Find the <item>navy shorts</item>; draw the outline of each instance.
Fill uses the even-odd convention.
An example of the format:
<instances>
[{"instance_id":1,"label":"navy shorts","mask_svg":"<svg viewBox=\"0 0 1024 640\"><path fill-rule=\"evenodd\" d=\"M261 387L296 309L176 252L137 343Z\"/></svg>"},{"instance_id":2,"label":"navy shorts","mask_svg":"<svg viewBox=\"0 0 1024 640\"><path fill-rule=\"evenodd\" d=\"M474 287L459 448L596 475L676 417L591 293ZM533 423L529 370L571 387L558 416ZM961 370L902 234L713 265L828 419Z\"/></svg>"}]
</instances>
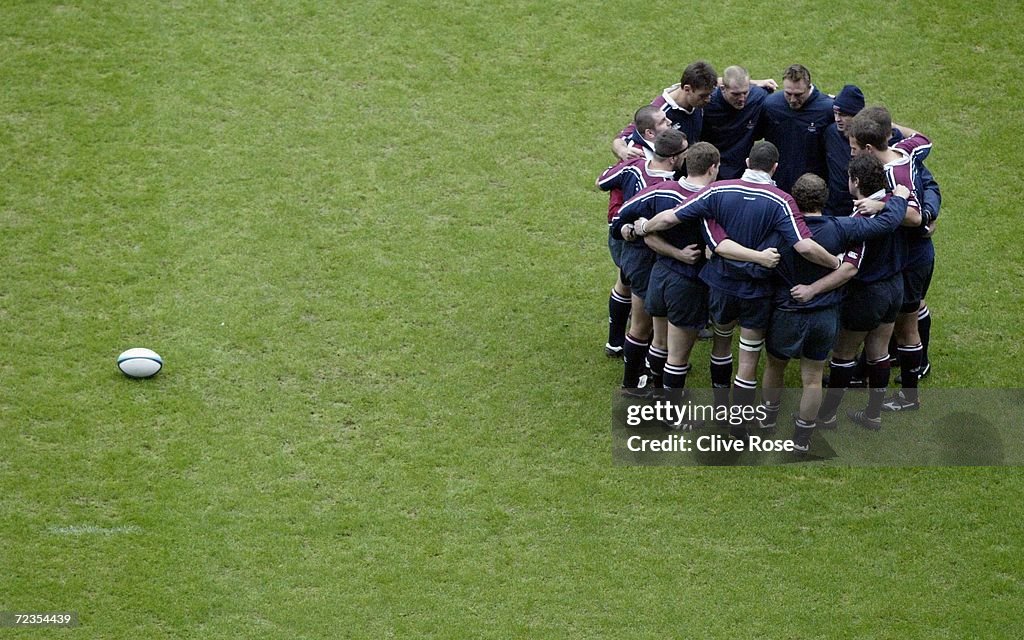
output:
<instances>
[{"instance_id":1,"label":"navy shorts","mask_svg":"<svg viewBox=\"0 0 1024 640\"><path fill-rule=\"evenodd\" d=\"M868 332L882 324L894 322L902 305L903 297L903 274L897 274L887 279L869 284L865 284L855 280L849 283L841 307L841 327L849 331Z\"/></svg>"},{"instance_id":2,"label":"navy shorts","mask_svg":"<svg viewBox=\"0 0 1024 640\"><path fill-rule=\"evenodd\" d=\"M839 312L838 305L809 311L786 311L777 309L773 311L766 339L766 348L770 355L781 360L801 358L818 361L826 360L834 344L839 327Z\"/></svg>"},{"instance_id":3,"label":"navy shorts","mask_svg":"<svg viewBox=\"0 0 1024 640\"><path fill-rule=\"evenodd\" d=\"M621 268L621 257L624 241L620 238L616 238L609 234L608 239L608 246L613 262L616 266Z\"/></svg>"},{"instance_id":4,"label":"navy shorts","mask_svg":"<svg viewBox=\"0 0 1024 640\"><path fill-rule=\"evenodd\" d=\"M934 258L925 263L908 267L902 272L903 282L903 297L904 301L901 309L901 313L917 312L921 301L925 299L931 281L934 268Z\"/></svg>"},{"instance_id":5,"label":"navy shorts","mask_svg":"<svg viewBox=\"0 0 1024 640\"><path fill-rule=\"evenodd\" d=\"M619 269L619 279L625 286L630 287L630 281L628 277L622 269L621 258L624 242L621 238L616 238L609 234L608 239L608 246L613 262Z\"/></svg>"},{"instance_id":6,"label":"navy shorts","mask_svg":"<svg viewBox=\"0 0 1024 640\"><path fill-rule=\"evenodd\" d=\"M621 266L622 272L626 276L633 295L645 300L651 271L657 255L642 242L638 245L634 243L624 243L621 258Z\"/></svg>"},{"instance_id":7,"label":"navy shorts","mask_svg":"<svg viewBox=\"0 0 1024 640\"><path fill-rule=\"evenodd\" d=\"M645 300L645 308L652 317L667 317L668 321L676 327L698 329L705 327L708 319L708 287L701 281L690 278L675 271L662 260L658 260L652 270Z\"/></svg>"},{"instance_id":8,"label":"navy shorts","mask_svg":"<svg viewBox=\"0 0 1024 640\"><path fill-rule=\"evenodd\" d=\"M711 288L709 294L709 311L712 321L720 325L726 325L737 319L740 327L750 329L767 329L772 309L772 301L771 296L750 299L740 298L719 289Z\"/></svg>"}]
</instances>

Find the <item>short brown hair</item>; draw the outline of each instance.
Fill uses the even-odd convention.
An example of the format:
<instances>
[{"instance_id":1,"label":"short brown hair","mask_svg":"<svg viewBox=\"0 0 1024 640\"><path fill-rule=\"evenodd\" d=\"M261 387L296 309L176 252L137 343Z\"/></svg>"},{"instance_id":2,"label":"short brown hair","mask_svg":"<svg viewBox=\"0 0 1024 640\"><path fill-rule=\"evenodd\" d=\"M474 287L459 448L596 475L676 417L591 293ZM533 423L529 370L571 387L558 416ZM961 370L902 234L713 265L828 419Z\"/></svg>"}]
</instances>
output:
<instances>
[{"instance_id":1,"label":"short brown hair","mask_svg":"<svg viewBox=\"0 0 1024 640\"><path fill-rule=\"evenodd\" d=\"M667 158L679 155L685 151L687 147L687 136L682 132L673 128L669 128L659 133L655 139L654 144L654 152L656 156L663 158Z\"/></svg>"},{"instance_id":2,"label":"short brown hair","mask_svg":"<svg viewBox=\"0 0 1024 640\"><path fill-rule=\"evenodd\" d=\"M868 117L875 121L887 131L891 132L893 127L891 114L886 107L879 105L875 105L861 110L859 113L865 113L865 117Z\"/></svg>"},{"instance_id":3,"label":"short brown hair","mask_svg":"<svg viewBox=\"0 0 1024 640\"><path fill-rule=\"evenodd\" d=\"M786 69L783 75L783 80L789 80L792 82L796 82L805 81L809 86L811 83L811 75L809 70L804 66L800 64L793 64Z\"/></svg>"},{"instance_id":4,"label":"short brown hair","mask_svg":"<svg viewBox=\"0 0 1024 640\"><path fill-rule=\"evenodd\" d=\"M849 177L857 181L859 190L862 196L866 197L886 188L887 183L883 163L872 154L862 154L851 158L848 169Z\"/></svg>"},{"instance_id":5,"label":"short brown hair","mask_svg":"<svg viewBox=\"0 0 1024 640\"><path fill-rule=\"evenodd\" d=\"M689 85L693 90L713 89L718 85L718 77L713 67L707 61L699 60L692 63L685 68L680 81L680 86Z\"/></svg>"},{"instance_id":6,"label":"short brown hair","mask_svg":"<svg viewBox=\"0 0 1024 640\"><path fill-rule=\"evenodd\" d=\"M871 145L875 150L883 151L888 148L888 140L891 134L891 128L887 129L870 115L869 109L864 109L852 119L847 128L847 133L850 138L856 141L859 146L864 147Z\"/></svg>"},{"instance_id":7,"label":"short brown hair","mask_svg":"<svg viewBox=\"0 0 1024 640\"><path fill-rule=\"evenodd\" d=\"M655 130L655 116L660 112L659 108L652 105L645 105L637 110L634 115L634 124L637 130L642 134L648 129Z\"/></svg>"},{"instance_id":8,"label":"short brown hair","mask_svg":"<svg viewBox=\"0 0 1024 640\"><path fill-rule=\"evenodd\" d=\"M720 153L717 148L707 142L699 142L689 147L686 153L686 164L687 174L693 176L698 176L706 174L713 165L720 163Z\"/></svg>"},{"instance_id":9,"label":"short brown hair","mask_svg":"<svg viewBox=\"0 0 1024 640\"><path fill-rule=\"evenodd\" d=\"M770 142L762 140L754 144L748 157L749 168L755 170L770 172L779 159L779 153L777 147Z\"/></svg>"},{"instance_id":10,"label":"short brown hair","mask_svg":"<svg viewBox=\"0 0 1024 640\"><path fill-rule=\"evenodd\" d=\"M792 188L792 195L797 204L800 211L818 213L822 211L828 198L828 188L824 180L816 174L810 173L805 173L797 179Z\"/></svg>"}]
</instances>

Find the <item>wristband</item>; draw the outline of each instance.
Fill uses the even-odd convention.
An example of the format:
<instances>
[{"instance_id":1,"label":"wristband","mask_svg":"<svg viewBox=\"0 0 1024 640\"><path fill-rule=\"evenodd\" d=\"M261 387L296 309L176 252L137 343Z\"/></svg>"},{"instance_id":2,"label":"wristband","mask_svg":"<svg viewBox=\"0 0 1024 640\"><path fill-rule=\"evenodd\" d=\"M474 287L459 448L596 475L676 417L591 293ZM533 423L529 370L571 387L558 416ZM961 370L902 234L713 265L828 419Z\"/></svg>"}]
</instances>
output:
<instances>
[{"instance_id":1,"label":"wristband","mask_svg":"<svg viewBox=\"0 0 1024 640\"><path fill-rule=\"evenodd\" d=\"M637 222L634 226L634 234L640 237L644 237L646 234L646 227L647 219L642 219Z\"/></svg>"}]
</instances>

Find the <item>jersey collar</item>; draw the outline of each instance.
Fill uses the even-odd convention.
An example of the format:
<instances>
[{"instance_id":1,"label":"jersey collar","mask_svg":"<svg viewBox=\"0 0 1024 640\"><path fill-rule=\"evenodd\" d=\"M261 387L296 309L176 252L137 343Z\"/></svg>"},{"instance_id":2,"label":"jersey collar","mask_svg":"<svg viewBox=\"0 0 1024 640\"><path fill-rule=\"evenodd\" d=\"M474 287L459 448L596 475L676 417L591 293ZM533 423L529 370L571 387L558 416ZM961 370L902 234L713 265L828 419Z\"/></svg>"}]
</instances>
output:
<instances>
[{"instance_id":1,"label":"jersey collar","mask_svg":"<svg viewBox=\"0 0 1024 640\"><path fill-rule=\"evenodd\" d=\"M775 183L772 179L771 175L763 171L751 169L747 168L741 178L744 181L762 184L775 185Z\"/></svg>"}]
</instances>

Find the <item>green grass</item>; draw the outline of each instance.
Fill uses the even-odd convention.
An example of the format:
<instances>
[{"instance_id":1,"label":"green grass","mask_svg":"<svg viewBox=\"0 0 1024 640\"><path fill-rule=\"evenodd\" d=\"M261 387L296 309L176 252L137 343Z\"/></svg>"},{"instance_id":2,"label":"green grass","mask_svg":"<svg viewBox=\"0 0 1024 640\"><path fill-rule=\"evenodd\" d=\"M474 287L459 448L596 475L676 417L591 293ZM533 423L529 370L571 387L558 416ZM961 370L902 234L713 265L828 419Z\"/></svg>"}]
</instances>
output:
<instances>
[{"instance_id":1,"label":"green grass","mask_svg":"<svg viewBox=\"0 0 1024 640\"><path fill-rule=\"evenodd\" d=\"M601 3L9 2L0 7L0 244L0 568L0 610L76 610L79 636L111 638L520 637L1016 637L1024 598L1019 468L622 468L611 461L609 396L621 372L601 355L612 272L603 243L605 198L591 186L610 159L609 138L693 59L745 64L759 78L801 60L829 92L851 81L936 142L929 163L945 194L936 279L929 302L935 317L932 387L1015 387L1024 273L1018 253L1016 141L1024 138L1015 70L1024 52L1021 7L991 2L890 5L797 2L785 9L732 2L692 9ZM152 381L128 381L113 366L117 353L133 345L154 348L168 364ZM695 354L694 385L707 385L704 345Z\"/></svg>"}]
</instances>

